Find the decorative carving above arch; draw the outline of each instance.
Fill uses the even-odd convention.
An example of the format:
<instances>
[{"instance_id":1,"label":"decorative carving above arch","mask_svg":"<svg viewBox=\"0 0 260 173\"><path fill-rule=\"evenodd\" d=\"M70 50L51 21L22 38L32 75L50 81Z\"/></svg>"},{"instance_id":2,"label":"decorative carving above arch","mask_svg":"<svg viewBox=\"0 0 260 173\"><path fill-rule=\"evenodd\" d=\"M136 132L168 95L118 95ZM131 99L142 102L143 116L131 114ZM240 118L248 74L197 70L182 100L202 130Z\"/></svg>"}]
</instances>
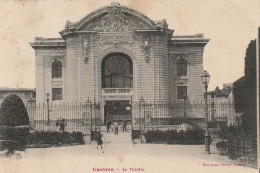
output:
<instances>
[{"instance_id":1,"label":"decorative carving above arch","mask_svg":"<svg viewBox=\"0 0 260 173\"><path fill-rule=\"evenodd\" d=\"M133 31L137 29L150 29L149 26L139 19L130 14L122 12L121 8L117 6L114 6L109 9L108 13L96 19L95 19L91 22L90 22L83 27L82 30L94 31L105 32L118 32L129 31Z\"/></svg>"},{"instance_id":2,"label":"decorative carving above arch","mask_svg":"<svg viewBox=\"0 0 260 173\"><path fill-rule=\"evenodd\" d=\"M135 62L135 56L129 49L121 47L121 46L112 46L102 51L99 56L98 60L98 64L102 65L101 64L101 63L104 57L109 54L117 52L126 54L127 55L130 57L133 63Z\"/></svg>"},{"instance_id":3,"label":"decorative carving above arch","mask_svg":"<svg viewBox=\"0 0 260 173\"><path fill-rule=\"evenodd\" d=\"M100 29L104 31L132 31L135 29L157 29L157 25L150 19L144 15L132 9L130 9L124 6L121 6L120 3L115 3L115 2L110 5L102 8L93 12L88 15L75 25L76 30L82 30L82 28L84 28L83 30L96 30L100 31ZM94 25L89 25L89 24L93 24Z\"/></svg>"},{"instance_id":4,"label":"decorative carving above arch","mask_svg":"<svg viewBox=\"0 0 260 173\"><path fill-rule=\"evenodd\" d=\"M176 53L175 56L176 57L175 60L175 64L176 64L178 60L183 59L185 59L187 61L187 65L191 64L190 63L189 54L187 53Z\"/></svg>"},{"instance_id":5,"label":"decorative carving above arch","mask_svg":"<svg viewBox=\"0 0 260 173\"><path fill-rule=\"evenodd\" d=\"M61 61L63 68L65 65L64 61L65 55L49 55L47 56L42 57L44 58L44 65L46 68L50 68L53 62L56 61Z\"/></svg>"},{"instance_id":6,"label":"decorative carving above arch","mask_svg":"<svg viewBox=\"0 0 260 173\"><path fill-rule=\"evenodd\" d=\"M160 27L157 26L154 21L153 21L144 15L139 12L124 6L122 6L118 3L112 3L111 5L107 6L106 6L91 13L78 22L74 23L68 21L65 26L65 30L61 31L60 33L62 37L66 35L66 34L70 34L76 31L88 31L93 32L91 31L108 32L123 32L139 30L160 30Z\"/></svg>"},{"instance_id":7,"label":"decorative carving above arch","mask_svg":"<svg viewBox=\"0 0 260 173\"><path fill-rule=\"evenodd\" d=\"M132 34L112 33L114 34L108 34L110 35L104 34L96 35L94 36L94 40L100 44L101 45L107 45L105 44L111 45L111 44L116 46L124 44L128 44L131 45L133 41L133 37Z\"/></svg>"}]
</instances>

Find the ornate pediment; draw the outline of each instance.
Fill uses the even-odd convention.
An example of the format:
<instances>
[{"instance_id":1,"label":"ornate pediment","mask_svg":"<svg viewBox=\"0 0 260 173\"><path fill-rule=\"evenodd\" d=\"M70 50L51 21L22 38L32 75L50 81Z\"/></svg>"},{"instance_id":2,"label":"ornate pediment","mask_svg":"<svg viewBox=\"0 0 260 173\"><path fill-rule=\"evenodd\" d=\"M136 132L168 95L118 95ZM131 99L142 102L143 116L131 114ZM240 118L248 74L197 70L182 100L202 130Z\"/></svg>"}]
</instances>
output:
<instances>
[{"instance_id":1,"label":"ornate pediment","mask_svg":"<svg viewBox=\"0 0 260 173\"><path fill-rule=\"evenodd\" d=\"M137 29L151 29L151 27L143 21L142 21L136 17L128 13L122 11L120 6L115 5L113 6L109 6L108 8L108 12L101 16L97 17L97 18L90 21L82 27L81 31L82 30L95 31L105 32L109 32L128 31L133 31Z\"/></svg>"},{"instance_id":2,"label":"ornate pediment","mask_svg":"<svg viewBox=\"0 0 260 173\"><path fill-rule=\"evenodd\" d=\"M129 8L125 6L122 6L118 3L113 3L110 5L104 7L93 12L89 14L78 22L74 23L68 21L66 24L65 29L62 31L60 33L63 38L69 35L77 33L85 33L106 32L121 32L134 31L159 30L163 31L167 30L168 31L167 24L165 20L156 23L144 15L139 12ZM173 31L171 30L170 35Z\"/></svg>"}]
</instances>

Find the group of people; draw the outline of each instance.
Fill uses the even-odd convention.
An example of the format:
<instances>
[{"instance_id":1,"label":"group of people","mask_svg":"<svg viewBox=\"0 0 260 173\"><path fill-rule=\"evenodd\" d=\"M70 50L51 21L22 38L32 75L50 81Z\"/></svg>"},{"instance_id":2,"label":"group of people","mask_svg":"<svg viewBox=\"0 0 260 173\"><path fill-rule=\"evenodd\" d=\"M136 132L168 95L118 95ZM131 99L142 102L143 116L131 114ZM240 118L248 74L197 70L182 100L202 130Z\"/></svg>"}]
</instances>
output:
<instances>
[{"instance_id":1,"label":"group of people","mask_svg":"<svg viewBox=\"0 0 260 173\"><path fill-rule=\"evenodd\" d=\"M106 121L107 133L109 133L111 125L113 124L114 128L114 131L115 135L118 135L118 122L114 121L113 123L111 120L108 120ZM100 130L100 129L96 132L95 137L95 139L97 143L97 149L99 145L100 146L102 150L103 139L102 141L103 135ZM125 117L122 122L123 133L124 132L128 131L127 130L127 120L126 122Z\"/></svg>"},{"instance_id":2,"label":"group of people","mask_svg":"<svg viewBox=\"0 0 260 173\"><path fill-rule=\"evenodd\" d=\"M115 135L118 135L118 129L119 125L118 122L114 121L113 125L114 127L114 131ZM124 117L122 124L123 132L126 132L127 131L127 127L126 129L127 125L127 122ZM110 128L112 124L111 120L107 120L106 122L107 132L108 134L110 130Z\"/></svg>"},{"instance_id":3,"label":"group of people","mask_svg":"<svg viewBox=\"0 0 260 173\"><path fill-rule=\"evenodd\" d=\"M56 124L55 124L58 129L60 132L64 132L65 130L65 119L57 119L56 122Z\"/></svg>"}]
</instances>

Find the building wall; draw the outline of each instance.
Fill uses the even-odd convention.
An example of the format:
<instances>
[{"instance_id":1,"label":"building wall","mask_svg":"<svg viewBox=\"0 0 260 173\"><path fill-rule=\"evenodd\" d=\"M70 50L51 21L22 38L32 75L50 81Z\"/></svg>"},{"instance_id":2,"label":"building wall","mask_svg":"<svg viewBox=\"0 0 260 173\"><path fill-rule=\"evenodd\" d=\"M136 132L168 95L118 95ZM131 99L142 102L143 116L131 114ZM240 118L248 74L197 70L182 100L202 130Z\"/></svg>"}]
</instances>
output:
<instances>
[{"instance_id":1,"label":"building wall","mask_svg":"<svg viewBox=\"0 0 260 173\"><path fill-rule=\"evenodd\" d=\"M64 79L66 74L63 73L63 77L62 79L58 79L58 81L52 80L51 73L52 67L51 69L51 64L55 58L62 59L62 62L64 58L63 67L63 72L65 68L65 61L66 57L65 56L66 54L65 49L46 48L44 49L35 49L35 59L36 85L36 101L37 103L41 103L46 102L46 94L48 93L50 94L50 98L52 98L52 93L51 88L54 87L64 87Z\"/></svg>"},{"instance_id":2,"label":"building wall","mask_svg":"<svg viewBox=\"0 0 260 173\"><path fill-rule=\"evenodd\" d=\"M150 47L149 64L145 60L145 53L143 47L145 34L139 34L134 37L132 33L128 33L127 38L128 43L120 44L109 43L110 40L104 40L104 38L112 38L116 36L121 36L127 34L119 33L103 34L93 34L72 36L66 39L66 48L58 49L36 49L36 83L37 93L36 91L37 102L42 102L46 101L46 93L50 93L50 98L52 98L51 92L51 88L56 87L63 87L63 101L71 102L76 101L85 101L89 98L90 100L102 102L101 74L101 63L103 59L107 54L115 52L121 52L126 54L133 60L133 94L132 92L133 101L137 101L142 97L146 100L176 101L176 92L177 86L186 85L188 89L187 94L189 100L198 100L203 99L204 88L200 77L203 72L203 46L196 46L187 44L182 45L168 44L167 37L159 34L152 34L148 35ZM62 79L51 79L51 64L56 57L63 62L63 75ZM188 70L187 77L177 77L176 72L176 62L179 57L184 57L188 63ZM88 59L85 63L83 42L87 40L89 42ZM108 41L108 43L103 42Z\"/></svg>"},{"instance_id":3,"label":"building wall","mask_svg":"<svg viewBox=\"0 0 260 173\"><path fill-rule=\"evenodd\" d=\"M176 95L177 93L177 86L187 86L187 95L189 100L203 100L204 86L201 80L201 76L203 73L203 58L204 46L196 46L187 44L183 44L179 45L172 44L170 45L169 46L169 78L170 84L169 82L170 89L169 93L170 97L170 101L175 101L177 97ZM187 77L177 77L176 70L176 62L179 57L185 58L187 60L188 66Z\"/></svg>"},{"instance_id":4,"label":"building wall","mask_svg":"<svg viewBox=\"0 0 260 173\"><path fill-rule=\"evenodd\" d=\"M65 100L68 101L72 102L79 101L80 99L80 76L81 76L80 72L81 64L83 62L80 61L83 54L82 53L82 41L81 37L71 37L66 39L66 59L65 78L65 82L66 80L65 87Z\"/></svg>"}]
</instances>

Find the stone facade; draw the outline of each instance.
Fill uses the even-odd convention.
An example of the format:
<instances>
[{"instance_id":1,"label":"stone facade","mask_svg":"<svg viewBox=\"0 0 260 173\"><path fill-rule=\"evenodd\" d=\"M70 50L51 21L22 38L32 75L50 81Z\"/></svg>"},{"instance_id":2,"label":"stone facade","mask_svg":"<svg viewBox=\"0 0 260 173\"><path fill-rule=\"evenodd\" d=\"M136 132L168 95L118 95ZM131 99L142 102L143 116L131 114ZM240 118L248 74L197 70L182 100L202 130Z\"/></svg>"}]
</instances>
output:
<instances>
[{"instance_id":1,"label":"stone facade","mask_svg":"<svg viewBox=\"0 0 260 173\"><path fill-rule=\"evenodd\" d=\"M67 22L64 30L60 32L61 38L43 38L39 37L30 45L35 49L36 69L36 102L45 102L47 93L53 98L52 88L62 88L62 99L50 101L57 102L67 102L86 101L87 99L94 100L101 103L101 110L107 101L116 100L131 100L136 103L141 97L148 101L173 101L177 99L177 86L186 86L189 100L203 99L203 95L204 89L200 77L203 72L203 50L209 39L204 39L203 35L199 34L190 36L173 36L173 30L169 29L165 20L157 22L153 21L144 15L134 10L128 8L117 3L112 4L91 13L77 23ZM132 87L128 88L114 88L102 87L102 63L105 57L114 53L120 53L129 57L133 64ZM176 71L178 59L185 59L187 63L187 75L177 77ZM52 78L52 63L59 60L62 64L62 76L59 78Z\"/></svg>"}]
</instances>

